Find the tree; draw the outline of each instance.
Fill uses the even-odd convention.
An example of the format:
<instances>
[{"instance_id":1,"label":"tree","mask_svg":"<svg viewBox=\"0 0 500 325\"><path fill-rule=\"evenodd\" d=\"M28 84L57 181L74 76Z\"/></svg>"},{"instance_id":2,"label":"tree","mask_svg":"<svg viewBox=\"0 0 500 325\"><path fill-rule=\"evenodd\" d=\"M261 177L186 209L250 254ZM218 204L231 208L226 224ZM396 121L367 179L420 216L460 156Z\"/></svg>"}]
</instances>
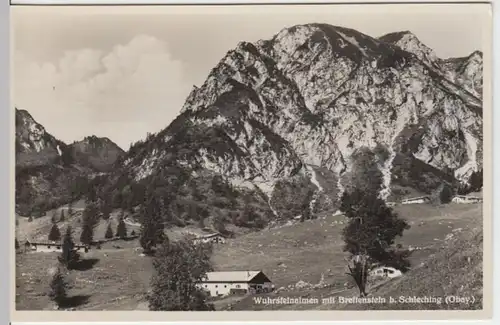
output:
<instances>
[{"instance_id":1,"label":"tree","mask_svg":"<svg viewBox=\"0 0 500 325\"><path fill-rule=\"evenodd\" d=\"M306 195L303 200L301 208L302 212L301 215L300 222L304 222L304 220L312 219L311 218L311 203L314 193L313 189L309 189Z\"/></svg>"},{"instance_id":2,"label":"tree","mask_svg":"<svg viewBox=\"0 0 500 325\"><path fill-rule=\"evenodd\" d=\"M439 199L441 204L446 204L450 203L453 197L453 192L449 185L445 184L443 184L443 185L440 192L439 193Z\"/></svg>"},{"instance_id":3,"label":"tree","mask_svg":"<svg viewBox=\"0 0 500 325\"><path fill-rule=\"evenodd\" d=\"M382 183L382 174L376 167L378 163L373 154L371 157L369 151L364 150L355 164L356 172L362 175L354 174L351 187L342 195L340 211L348 218L348 223L343 230L344 250L350 253L351 257L348 264L349 274L354 280L362 297L366 295L366 284L369 271L378 264L395 267L404 272L408 269L409 263L405 258L405 254L400 254L393 247L396 237L401 236L405 230L410 228L406 221L401 219L391 208L386 205L384 200L379 197Z\"/></svg>"},{"instance_id":4,"label":"tree","mask_svg":"<svg viewBox=\"0 0 500 325\"><path fill-rule=\"evenodd\" d=\"M213 311L215 307L207 302L208 294L196 285L206 277L206 273L212 270L211 259L211 245L196 245L190 240L184 239L180 241L170 243L166 239L158 250L153 262L154 273L151 279L151 291L147 297L150 311Z\"/></svg>"},{"instance_id":5,"label":"tree","mask_svg":"<svg viewBox=\"0 0 500 325\"><path fill-rule=\"evenodd\" d=\"M122 239L125 239L127 236L127 232L126 225L123 218L121 217L120 216L116 231L116 237L118 237Z\"/></svg>"},{"instance_id":6,"label":"tree","mask_svg":"<svg viewBox=\"0 0 500 325\"><path fill-rule=\"evenodd\" d=\"M164 225L163 216L165 204L164 200L157 195L148 193L145 197L145 201L142 207L142 212L141 235L139 240L145 254L151 254L153 248L164 240Z\"/></svg>"},{"instance_id":7,"label":"tree","mask_svg":"<svg viewBox=\"0 0 500 325\"><path fill-rule=\"evenodd\" d=\"M73 203L71 202L70 201L68 205L68 209L67 213L68 211L68 216L71 216L73 213Z\"/></svg>"},{"instance_id":8,"label":"tree","mask_svg":"<svg viewBox=\"0 0 500 325\"><path fill-rule=\"evenodd\" d=\"M192 193L193 201L194 199L197 203L201 203L205 201L206 199L205 195L201 193L201 192L196 183L195 183L192 188Z\"/></svg>"},{"instance_id":9,"label":"tree","mask_svg":"<svg viewBox=\"0 0 500 325\"><path fill-rule=\"evenodd\" d=\"M49 298L57 304L58 308L61 308L64 304L67 298L67 293L68 285L64 277L64 275L60 267L58 267L52 278L50 285Z\"/></svg>"},{"instance_id":10,"label":"tree","mask_svg":"<svg viewBox=\"0 0 500 325\"><path fill-rule=\"evenodd\" d=\"M52 226L48 236L48 240L51 241L57 242L61 240L61 234L59 228L55 222Z\"/></svg>"},{"instance_id":11,"label":"tree","mask_svg":"<svg viewBox=\"0 0 500 325\"><path fill-rule=\"evenodd\" d=\"M244 199L244 205L243 209L238 217L237 217L235 225L243 227L245 227L249 225L250 221L254 219L254 213L255 215L254 208L250 203L250 199L247 195Z\"/></svg>"},{"instance_id":12,"label":"tree","mask_svg":"<svg viewBox=\"0 0 500 325\"><path fill-rule=\"evenodd\" d=\"M110 218L110 212L108 211L104 211L102 214L103 221L104 220L109 220Z\"/></svg>"},{"instance_id":13,"label":"tree","mask_svg":"<svg viewBox=\"0 0 500 325\"><path fill-rule=\"evenodd\" d=\"M86 223L85 222L82 226L82 230L81 232L80 239L81 243L88 245L92 244L93 240L93 230L92 226Z\"/></svg>"},{"instance_id":14,"label":"tree","mask_svg":"<svg viewBox=\"0 0 500 325\"><path fill-rule=\"evenodd\" d=\"M351 193L344 193L340 210L344 213L349 220L347 225L343 231L343 236L345 243L344 250L349 252L353 258L352 260L353 266L349 267L351 275L356 282L362 296L366 295L365 288L367 277L367 271L377 264L382 264L399 268L402 271L406 271L407 265L397 258L394 250L390 247L394 245L395 238L402 235L404 230L408 229L409 225L403 220L389 207L387 207L384 201L377 197L377 193L368 194L359 190L355 190Z\"/></svg>"},{"instance_id":15,"label":"tree","mask_svg":"<svg viewBox=\"0 0 500 325\"><path fill-rule=\"evenodd\" d=\"M63 240L62 247L62 252L60 258L59 256L59 261L64 265L70 269L73 265L75 263L79 260L79 254L74 249L75 244L74 244L72 236L73 234L71 226L68 226L65 233Z\"/></svg>"},{"instance_id":16,"label":"tree","mask_svg":"<svg viewBox=\"0 0 500 325\"><path fill-rule=\"evenodd\" d=\"M65 221L65 216L63 208L62 210L61 208L60 217L59 221L61 222Z\"/></svg>"},{"instance_id":17,"label":"tree","mask_svg":"<svg viewBox=\"0 0 500 325\"><path fill-rule=\"evenodd\" d=\"M347 173L347 180L344 185L346 192L352 192L355 188L367 193L378 193L381 191L383 182L383 175L379 167L380 161L380 153L377 155L368 148L362 147L353 153L351 159L351 169L350 173ZM383 149L378 148L379 152Z\"/></svg>"},{"instance_id":18,"label":"tree","mask_svg":"<svg viewBox=\"0 0 500 325\"><path fill-rule=\"evenodd\" d=\"M84 244L90 245L93 241L94 237L94 232L95 228L98 224L99 220L99 212L97 204L93 202L87 203L87 205L83 213L83 219L82 230L80 238L80 241Z\"/></svg>"},{"instance_id":19,"label":"tree","mask_svg":"<svg viewBox=\"0 0 500 325\"><path fill-rule=\"evenodd\" d=\"M18 241L16 237L15 240L15 248L16 250L20 248L19 242Z\"/></svg>"},{"instance_id":20,"label":"tree","mask_svg":"<svg viewBox=\"0 0 500 325\"><path fill-rule=\"evenodd\" d=\"M471 191L475 192L480 191L483 186L483 172L481 169L480 171L474 172L472 174L470 178L469 177L470 191Z\"/></svg>"},{"instance_id":21,"label":"tree","mask_svg":"<svg viewBox=\"0 0 500 325\"><path fill-rule=\"evenodd\" d=\"M108 222L107 228L105 234L105 238L108 239L109 239L113 237L113 232L111 226L110 222L109 224Z\"/></svg>"},{"instance_id":22,"label":"tree","mask_svg":"<svg viewBox=\"0 0 500 325\"><path fill-rule=\"evenodd\" d=\"M57 223L57 215L55 210L52 214L51 218L51 222L54 224Z\"/></svg>"},{"instance_id":23,"label":"tree","mask_svg":"<svg viewBox=\"0 0 500 325\"><path fill-rule=\"evenodd\" d=\"M99 205L100 210L102 215L103 220L109 220L111 212L112 212L111 193L109 191L105 191L101 196L102 196L102 200L100 200Z\"/></svg>"},{"instance_id":24,"label":"tree","mask_svg":"<svg viewBox=\"0 0 500 325\"><path fill-rule=\"evenodd\" d=\"M225 219L221 211L219 211L219 215L214 218L213 225L216 231L223 235L227 235L228 234L228 230L226 228L225 223Z\"/></svg>"}]
</instances>

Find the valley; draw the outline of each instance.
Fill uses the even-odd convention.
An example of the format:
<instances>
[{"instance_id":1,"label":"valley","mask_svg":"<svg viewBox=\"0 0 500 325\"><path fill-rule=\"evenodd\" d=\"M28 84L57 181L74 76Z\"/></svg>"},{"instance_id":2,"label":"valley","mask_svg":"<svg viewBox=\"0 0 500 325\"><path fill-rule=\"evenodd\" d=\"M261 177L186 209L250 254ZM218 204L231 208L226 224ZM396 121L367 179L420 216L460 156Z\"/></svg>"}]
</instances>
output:
<instances>
[{"instance_id":1,"label":"valley","mask_svg":"<svg viewBox=\"0 0 500 325\"><path fill-rule=\"evenodd\" d=\"M237 270L263 270L276 285L277 293L268 295L274 297L313 297L324 298L332 295L357 296L356 289L345 274L346 264L344 259L347 255L342 250L341 232L346 221L340 214L332 217L332 213L325 213L317 219L242 235L216 246L212 259L216 271ZM93 248L84 255L84 259L95 260L95 265L88 269L71 271L70 278L73 284L70 294L81 298L82 302L73 306L78 310L148 310L143 295L148 291L152 268L149 258L140 254L138 241L118 241L104 244L100 250ZM417 283L421 286L432 287L434 282L422 276L421 263L431 262L434 255L442 254L448 241L468 236L473 228L482 229L482 206L478 204L451 204L440 206L414 204L396 206L395 210L412 225L401 241L402 245L416 249L410 258L412 270L401 278L392 280L377 288L373 295L389 295L395 290L401 290L397 283ZM16 255L16 305L18 310L46 310L52 306L47 295L50 268L57 265L57 253L20 253ZM267 295L251 295L244 297L229 297L214 301L217 310L233 309L238 310L289 309L293 310L335 308L340 305L255 305L253 298ZM51 222L49 217L43 217L30 223L19 216L18 236L22 249L23 239L29 238L45 241ZM167 235L174 240L181 237L187 230L178 228L166 230ZM450 265L447 269L450 275L462 273L461 265ZM75 226L75 239L79 233L75 217L60 226L62 232L67 223ZM104 237L105 225L104 221L96 230L96 240ZM444 267L448 261L439 259L437 268ZM474 257L475 253L464 251L465 256ZM128 225L128 231L138 231ZM481 246L476 246L477 251L482 252ZM111 223L116 225L112 216Z\"/></svg>"}]
</instances>

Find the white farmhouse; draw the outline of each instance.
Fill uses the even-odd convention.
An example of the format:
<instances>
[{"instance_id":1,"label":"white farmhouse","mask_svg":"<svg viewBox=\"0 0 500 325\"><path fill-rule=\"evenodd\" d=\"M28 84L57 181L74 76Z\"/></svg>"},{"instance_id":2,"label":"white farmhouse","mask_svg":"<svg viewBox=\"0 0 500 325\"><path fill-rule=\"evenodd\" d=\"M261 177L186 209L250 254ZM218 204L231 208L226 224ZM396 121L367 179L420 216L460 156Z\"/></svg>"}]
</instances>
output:
<instances>
[{"instance_id":1,"label":"white farmhouse","mask_svg":"<svg viewBox=\"0 0 500 325\"><path fill-rule=\"evenodd\" d=\"M225 296L232 294L261 293L259 292L270 292L274 290L274 286L270 279L261 271L224 271L220 272L208 272L205 280L198 284L199 287L209 292L211 297Z\"/></svg>"}]
</instances>

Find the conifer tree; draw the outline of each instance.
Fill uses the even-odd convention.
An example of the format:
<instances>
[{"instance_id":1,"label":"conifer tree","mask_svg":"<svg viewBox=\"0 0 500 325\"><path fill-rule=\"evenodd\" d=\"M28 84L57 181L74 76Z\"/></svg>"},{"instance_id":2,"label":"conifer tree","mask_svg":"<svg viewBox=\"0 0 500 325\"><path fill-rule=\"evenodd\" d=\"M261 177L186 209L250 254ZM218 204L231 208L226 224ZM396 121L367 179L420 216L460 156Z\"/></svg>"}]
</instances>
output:
<instances>
[{"instance_id":1,"label":"conifer tree","mask_svg":"<svg viewBox=\"0 0 500 325\"><path fill-rule=\"evenodd\" d=\"M52 278L50 285L50 289L49 294L50 299L56 303L59 308L63 307L65 302L67 298L67 293L68 285L65 279L63 272L60 267L58 267Z\"/></svg>"},{"instance_id":2,"label":"conifer tree","mask_svg":"<svg viewBox=\"0 0 500 325\"><path fill-rule=\"evenodd\" d=\"M94 237L94 232L95 228L98 224L99 220L99 212L97 204L93 202L87 203L87 205L83 213L83 219L82 230L80 238L80 241L84 244L88 245L92 244Z\"/></svg>"},{"instance_id":3,"label":"conifer tree","mask_svg":"<svg viewBox=\"0 0 500 325\"><path fill-rule=\"evenodd\" d=\"M112 224L108 223L107 228L105 234L105 238L108 239L109 239L113 237L112 227L111 229L111 225Z\"/></svg>"},{"instance_id":4,"label":"conifer tree","mask_svg":"<svg viewBox=\"0 0 500 325\"><path fill-rule=\"evenodd\" d=\"M302 212L301 215L300 222L304 222L304 220L308 220L311 219L311 203L314 193L313 189L309 189L306 194L306 195L303 200L301 208Z\"/></svg>"},{"instance_id":5,"label":"conifer tree","mask_svg":"<svg viewBox=\"0 0 500 325\"><path fill-rule=\"evenodd\" d=\"M69 202L68 207L68 212L67 210L68 216L71 216L73 213L73 203L71 202Z\"/></svg>"},{"instance_id":6,"label":"conifer tree","mask_svg":"<svg viewBox=\"0 0 500 325\"><path fill-rule=\"evenodd\" d=\"M164 223L163 219L164 205L163 199L153 193L148 193L145 198L142 208L142 212L143 220L141 226L141 231L140 242L145 254L151 254L154 247L163 241L164 237Z\"/></svg>"},{"instance_id":7,"label":"conifer tree","mask_svg":"<svg viewBox=\"0 0 500 325\"><path fill-rule=\"evenodd\" d=\"M71 269L74 263L78 262L80 255L74 249L75 245L73 239L73 234L71 226L68 226L65 233L62 244L62 252L60 258L59 256L59 261L69 269Z\"/></svg>"},{"instance_id":8,"label":"conifer tree","mask_svg":"<svg viewBox=\"0 0 500 325\"><path fill-rule=\"evenodd\" d=\"M120 217L119 220L117 227L116 233L116 237L120 237L118 238L125 239L127 236L127 230L126 225L122 217Z\"/></svg>"},{"instance_id":9,"label":"conifer tree","mask_svg":"<svg viewBox=\"0 0 500 325\"><path fill-rule=\"evenodd\" d=\"M55 222L52 226L48 236L48 240L51 241L57 242L61 240L61 234L59 228Z\"/></svg>"},{"instance_id":10,"label":"conifer tree","mask_svg":"<svg viewBox=\"0 0 500 325\"><path fill-rule=\"evenodd\" d=\"M51 222L54 224L57 223L57 215L55 210L52 214L51 218Z\"/></svg>"}]
</instances>

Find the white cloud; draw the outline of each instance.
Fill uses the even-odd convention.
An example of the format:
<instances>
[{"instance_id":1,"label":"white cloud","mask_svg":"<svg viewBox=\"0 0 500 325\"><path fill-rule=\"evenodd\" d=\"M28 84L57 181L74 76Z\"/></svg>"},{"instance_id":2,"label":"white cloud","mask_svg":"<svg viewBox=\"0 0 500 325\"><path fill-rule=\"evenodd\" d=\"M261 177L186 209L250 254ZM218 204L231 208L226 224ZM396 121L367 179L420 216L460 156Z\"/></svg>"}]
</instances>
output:
<instances>
[{"instance_id":1,"label":"white cloud","mask_svg":"<svg viewBox=\"0 0 500 325\"><path fill-rule=\"evenodd\" d=\"M68 142L93 134L100 136L107 136L126 149L131 141L135 141L144 137L146 132L155 132L165 127L176 116L189 92L191 86L184 78L185 71L182 62L173 59L166 44L151 36L139 35L126 44L117 45L108 53L95 49L84 49L69 51L53 62L36 62L29 57L29 53L16 53L14 59L14 85L13 102L16 106L27 110L56 137Z\"/></svg>"}]
</instances>

